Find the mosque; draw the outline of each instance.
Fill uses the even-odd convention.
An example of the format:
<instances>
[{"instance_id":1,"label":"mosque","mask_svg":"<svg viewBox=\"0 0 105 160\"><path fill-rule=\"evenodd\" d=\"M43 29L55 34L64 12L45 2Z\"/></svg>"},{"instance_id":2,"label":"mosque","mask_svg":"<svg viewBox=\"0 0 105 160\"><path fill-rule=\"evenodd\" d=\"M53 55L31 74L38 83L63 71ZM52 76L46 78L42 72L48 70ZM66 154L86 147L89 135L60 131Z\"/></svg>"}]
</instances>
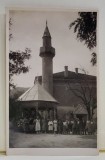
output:
<instances>
[{"instance_id":1,"label":"mosque","mask_svg":"<svg viewBox=\"0 0 105 160\"><path fill-rule=\"evenodd\" d=\"M41 46L40 49L40 53L39 55L41 59L42 57L42 76L36 76L34 81L34 85L30 88L18 98L18 102L22 109L22 115L27 110L30 114L30 110L33 115L39 116L43 118L47 118L51 119L58 118L71 118L74 116L78 117L80 119L84 118L85 119L89 118L88 117L88 112L85 106L85 103L90 102L92 106L93 104L93 100L96 101L96 76L88 75L84 73L79 73L79 69L75 67L75 72L71 71L69 71L68 66L64 66L64 71L56 73L53 74L53 58L56 58L55 53L55 48L52 47L51 39L52 39L48 26L46 21L46 25L44 33L42 38L43 42L42 48Z\"/></svg>"}]
</instances>

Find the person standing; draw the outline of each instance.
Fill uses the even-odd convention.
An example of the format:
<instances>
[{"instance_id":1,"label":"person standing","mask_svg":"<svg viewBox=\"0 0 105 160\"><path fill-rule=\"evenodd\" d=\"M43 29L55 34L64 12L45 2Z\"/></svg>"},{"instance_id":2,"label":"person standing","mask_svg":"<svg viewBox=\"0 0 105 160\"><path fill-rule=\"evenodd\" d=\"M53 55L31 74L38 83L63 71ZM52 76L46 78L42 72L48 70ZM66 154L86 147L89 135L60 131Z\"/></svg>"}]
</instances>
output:
<instances>
[{"instance_id":1,"label":"person standing","mask_svg":"<svg viewBox=\"0 0 105 160\"><path fill-rule=\"evenodd\" d=\"M57 132L57 125L58 123L56 119L53 121L54 129L54 134L58 133Z\"/></svg>"},{"instance_id":2,"label":"person standing","mask_svg":"<svg viewBox=\"0 0 105 160\"><path fill-rule=\"evenodd\" d=\"M42 122L42 133L46 133L47 131L47 119L44 119L43 117Z\"/></svg>"},{"instance_id":3,"label":"person standing","mask_svg":"<svg viewBox=\"0 0 105 160\"><path fill-rule=\"evenodd\" d=\"M63 121L63 134L67 134L67 121L65 121L67 120Z\"/></svg>"},{"instance_id":4,"label":"person standing","mask_svg":"<svg viewBox=\"0 0 105 160\"><path fill-rule=\"evenodd\" d=\"M70 124L71 122L71 134L73 134L73 128L74 120L71 120Z\"/></svg>"},{"instance_id":5,"label":"person standing","mask_svg":"<svg viewBox=\"0 0 105 160\"><path fill-rule=\"evenodd\" d=\"M90 121L88 119L86 123L86 129L85 127L86 130L86 134L90 134Z\"/></svg>"},{"instance_id":6,"label":"person standing","mask_svg":"<svg viewBox=\"0 0 105 160\"><path fill-rule=\"evenodd\" d=\"M94 135L95 130L95 126L93 121L91 119L90 126L90 134L93 135Z\"/></svg>"},{"instance_id":7,"label":"person standing","mask_svg":"<svg viewBox=\"0 0 105 160\"><path fill-rule=\"evenodd\" d=\"M61 134L62 134L63 130L63 124L62 120L59 119L58 122L58 133Z\"/></svg>"},{"instance_id":8,"label":"person standing","mask_svg":"<svg viewBox=\"0 0 105 160\"><path fill-rule=\"evenodd\" d=\"M86 125L86 121L84 119L81 121L81 125L80 132L82 135L86 135L86 130L85 132Z\"/></svg>"},{"instance_id":9,"label":"person standing","mask_svg":"<svg viewBox=\"0 0 105 160\"><path fill-rule=\"evenodd\" d=\"M23 131L26 133L30 132L29 131L29 122L28 118L25 117L23 121Z\"/></svg>"},{"instance_id":10,"label":"person standing","mask_svg":"<svg viewBox=\"0 0 105 160\"><path fill-rule=\"evenodd\" d=\"M38 118L34 121L36 122L35 129L36 133L40 133L40 128L41 130L40 123L40 119Z\"/></svg>"},{"instance_id":11,"label":"person standing","mask_svg":"<svg viewBox=\"0 0 105 160\"><path fill-rule=\"evenodd\" d=\"M45 120L46 119L42 118L41 123L41 130L43 134L45 131Z\"/></svg>"},{"instance_id":12,"label":"person standing","mask_svg":"<svg viewBox=\"0 0 105 160\"><path fill-rule=\"evenodd\" d=\"M76 128L76 134L79 135L80 133L80 120L78 118Z\"/></svg>"},{"instance_id":13,"label":"person standing","mask_svg":"<svg viewBox=\"0 0 105 160\"><path fill-rule=\"evenodd\" d=\"M49 133L53 133L53 122L54 121L50 120L48 122L48 129Z\"/></svg>"},{"instance_id":14,"label":"person standing","mask_svg":"<svg viewBox=\"0 0 105 160\"><path fill-rule=\"evenodd\" d=\"M76 118L73 122L72 129L73 134L77 134L77 123Z\"/></svg>"}]
</instances>

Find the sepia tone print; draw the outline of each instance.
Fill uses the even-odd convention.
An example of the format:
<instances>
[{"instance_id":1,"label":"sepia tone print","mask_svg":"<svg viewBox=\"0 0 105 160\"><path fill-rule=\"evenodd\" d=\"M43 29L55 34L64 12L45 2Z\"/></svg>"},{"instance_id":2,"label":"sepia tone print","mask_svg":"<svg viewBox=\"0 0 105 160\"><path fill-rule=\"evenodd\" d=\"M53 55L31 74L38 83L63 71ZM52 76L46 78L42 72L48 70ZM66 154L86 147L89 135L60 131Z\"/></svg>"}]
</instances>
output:
<instances>
[{"instance_id":1,"label":"sepia tone print","mask_svg":"<svg viewBox=\"0 0 105 160\"><path fill-rule=\"evenodd\" d=\"M19 11L11 10L9 14L9 147L12 148L97 148L97 76L96 72L97 64L97 45L96 41L97 27L97 12L72 12L34 11Z\"/></svg>"}]
</instances>

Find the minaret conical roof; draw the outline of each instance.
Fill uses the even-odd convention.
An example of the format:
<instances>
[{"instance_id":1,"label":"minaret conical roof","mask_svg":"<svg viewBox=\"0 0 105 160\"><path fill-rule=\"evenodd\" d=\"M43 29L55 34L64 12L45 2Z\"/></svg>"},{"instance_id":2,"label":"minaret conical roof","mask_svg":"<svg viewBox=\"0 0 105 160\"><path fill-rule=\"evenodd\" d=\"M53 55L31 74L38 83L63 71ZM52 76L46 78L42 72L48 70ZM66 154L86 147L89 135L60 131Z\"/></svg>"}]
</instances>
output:
<instances>
[{"instance_id":1,"label":"minaret conical roof","mask_svg":"<svg viewBox=\"0 0 105 160\"><path fill-rule=\"evenodd\" d=\"M52 47L51 38L51 37L48 27L47 22L46 20L46 25L42 39L43 39L43 45L44 46L40 47L40 57L52 57L52 59L55 55L55 48Z\"/></svg>"},{"instance_id":2,"label":"minaret conical roof","mask_svg":"<svg viewBox=\"0 0 105 160\"><path fill-rule=\"evenodd\" d=\"M44 37L51 37L47 23L47 22L46 20L46 25L45 30L43 36Z\"/></svg>"}]
</instances>

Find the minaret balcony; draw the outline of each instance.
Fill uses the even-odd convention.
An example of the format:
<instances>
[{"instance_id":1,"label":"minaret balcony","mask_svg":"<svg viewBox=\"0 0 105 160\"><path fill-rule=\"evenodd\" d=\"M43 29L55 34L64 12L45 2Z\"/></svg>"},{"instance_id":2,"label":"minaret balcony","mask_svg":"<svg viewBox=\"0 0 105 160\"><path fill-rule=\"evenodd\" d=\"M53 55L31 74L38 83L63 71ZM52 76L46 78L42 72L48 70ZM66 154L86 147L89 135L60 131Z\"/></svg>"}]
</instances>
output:
<instances>
[{"instance_id":1,"label":"minaret balcony","mask_svg":"<svg viewBox=\"0 0 105 160\"><path fill-rule=\"evenodd\" d=\"M44 46L42 47L40 47L40 56L43 57L52 57L52 59L55 55L55 48L54 48L50 46L51 47L45 46L47 47Z\"/></svg>"}]
</instances>

